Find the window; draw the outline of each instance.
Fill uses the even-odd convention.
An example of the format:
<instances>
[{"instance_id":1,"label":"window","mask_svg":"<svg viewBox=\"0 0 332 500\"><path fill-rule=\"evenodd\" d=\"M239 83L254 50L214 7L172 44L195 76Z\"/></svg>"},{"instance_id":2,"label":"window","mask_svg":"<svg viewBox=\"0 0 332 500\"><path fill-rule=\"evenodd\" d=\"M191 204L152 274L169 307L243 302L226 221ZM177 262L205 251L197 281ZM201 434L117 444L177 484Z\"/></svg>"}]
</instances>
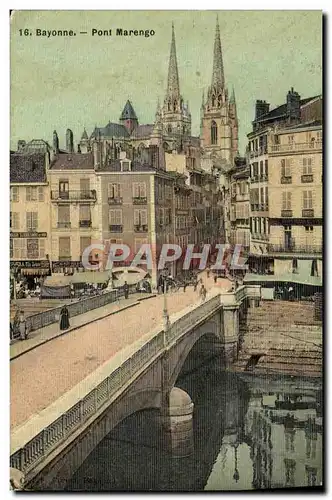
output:
<instances>
[{"instance_id":1,"label":"window","mask_svg":"<svg viewBox=\"0 0 332 500\"><path fill-rule=\"evenodd\" d=\"M112 209L110 210L109 211L109 224L112 225L121 225L122 223L122 209Z\"/></svg>"},{"instance_id":2,"label":"window","mask_svg":"<svg viewBox=\"0 0 332 500\"><path fill-rule=\"evenodd\" d=\"M305 231L308 232L313 232L313 226L305 226Z\"/></svg>"},{"instance_id":3,"label":"window","mask_svg":"<svg viewBox=\"0 0 332 500\"><path fill-rule=\"evenodd\" d=\"M265 175L267 179L268 176L268 160L265 160Z\"/></svg>"},{"instance_id":4,"label":"window","mask_svg":"<svg viewBox=\"0 0 332 500\"><path fill-rule=\"evenodd\" d=\"M71 241L70 237L59 237L59 260L63 259L64 260L70 260L71 258Z\"/></svg>"},{"instance_id":5,"label":"window","mask_svg":"<svg viewBox=\"0 0 332 500\"><path fill-rule=\"evenodd\" d=\"M18 202L19 200L19 190L18 186L15 186L10 188L10 201L14 202Z\"/></svg>"},{"instance_id":6,"label":"window","mask_svg":"<svg viewBox=\"0 0 332 500\"><path fill-rule=\"evenodd\" d=\"M38 225L38 213L36 212L27 212L26 215L26 227L27 231L37 231Z\"/></svg>"},{"instance_id":7,"label":"window","mask_svg":"<svg viewBox=\"0 0 332 500\"><path fill-rule=\"evenodd\" d=\"M85 249L89 247L91 244L91 237L89 236L83 236L85 237L80 237L80 256L82 256Z\"/></svg>"},{"instance_id":8,"label":"window","mask_svg":"<svg viewBox=\"0 0 332 500\"><path fill-rule=\"evenodd\" d=\"M90 179L88 178L84 179L80 179L80 190L82 194L88 194L90 191Z\"/></svg>"},{"instance_id":9,"label":"window","mask_svg":"<svg viewBox=\"0 0 332 500\"><path fill-rule=\"evenodd\" d=\"M30 187L26 187L26 201L44 201L44 188L40 186L39 187L35 186L28 186Z\"/></svg>"},{"instance_id":10,"label":"window","mask_svg":"<svg viewBox=\"0 0 332 500\"><path fill-rule=\"evenodd\" d=\"M308 175L312 174L312 158L310 157L308 158L303 158L303 175Z\"/></svg>"},{"instance_id":11,"label":"window","mask_svg":"<svg viewBox=\"0 0 332 500\"><path fill-rule=\"evenodd\" d=\"M26 258L26 239L22 238L15 238L11 241L13 241L13 258L19 258L23 259Z\"/></svg>"},{"instance_id":12,"label":"window","mask_svg":"<svg viewBox=\"0 0 332 500\"><path fill-rule=\"evenodd\" d=\"M268 207L268 187L265 187L265 203Z\"/></svg>"},{"instance_id":13,"label":"window","mask_svg":"<svg viewBox=\"0 0 332 500\"><path fill-rule=\"evenodd\" d=\"M11 260L14 256L13 247L13 239L10 239L10 258Z\"/></svg>"},{"instance_id":14,"label":"window","mask_svg":"<svg viewBox=\"0 0 332 500\"><path fill-rule=\"evenodd\" d=\"M63 223L67 224L70 223L70 206L68 205L59 205L58 208L58 223Z\"/></svg>"},{"instance_id":15,"label":"window","mask_svg":"<svg viewBox=\"0 0 332 500\"><path fill-rule=\"evenodd\" d=\"M10 229L15 230L19 230L19 213L17 212L10 212Z\"/></svg>"},{"instance_id":16,"label":"window","mask_svg":"<svg viewBox=\"0 0 332 500\"><path fill-rule=\"evenodd\" d=\"M263 171L264 165L263 161L260 161L259 168L259 175L262 176L264 172Z\"/></svg>"},{"instance_id":17,"label":"window","mask_svg":"<svg viewBox=\"0 0 332 500\"><path fill-rule=\"evenodd\" d=\"M291 174L292 160L290 159L282 159L281 162L281 176L284 177L291 177L292 173Z\"/></svg>"},{"instance_id":18,"label":"window","mask_svg":"<svg viewBox=\"0 0 332 500\"><path fill-rule=\"evenodd\" d=\"M303 209L312 209L313 207L312 191L303 191Z\"/></svg>"},{"instance_id":19,"label":"window","mask_svg":"<svg viewBox=\"0 0 332 500\"><path fill-rule=\"evenodd\" d=\"M27 258L35 259L39 257L39 245L38 238L28 238L27 241Z\"/></svg>"},{"instance_id":20,"label":"window","mask_svg":"<svg viewBox=\"0 0 332 500\"><path fill-rule=\"evenodd\" d=\"M217 125L215 121L212 121L211 126L211 144L213 145L217 144Z\"/></svg>"},{"instance_id":21,"label":"window","mask_svg":"<svg viewBox=\"0 0 332 500\"><path fill-rule=\"evenodd\" d=\"M291 210L291 206L292 194L291 192L283 192L282 195L282 209L285 210Z\"/></svg>"},{"instance_id":22,"label":"window","mask_svg":"<svg viewBox=\"0 0 332 500\"><path fill-rule=\"evenodd\" d=\"M135 209L134 212L134 225L137 226L147 225L147 210L145 209L139 210L141 209Z\"/></svg>"},{"instance_id":23,"label":"window","mask_svg":"<svg viewBox=\"0 0 332 500\"><path fill-rule=\"evenodd\" d=\"M79 207L79 220L82 221L90 221L91 219L90 205L85 205L81 204Z\"/></svg>"},{"instance_id":24,"label":"window","mask_svg":"<svg viewBox=\"0 0 332 500\"><path fill-rule=\"evenodd\" d=\"M294 136L293 135L289 135L291 136L288 136L288 142L289 144L293 144L294 140Z\"/></svg>"},{"instance_id":25,"label":"window","mask_svg":"<svg viewBox=\"0 0 332 500\"><path fill-rule=\"evenodd\" d=\"M108 184L108 197L113 199L121 197L121 191L120 184L116 183L112 183Z\"/></svg>"},{"instance_id":26,"label":"window","mask_svg":"<svg viewBox=\"0 0 332 500\"><path fill-rule=\"evenodd\" d=\"M133 197L136 198L145 198L146 196L146 184L145 182L141 182L141 183L136 182L134 183L133 184ZM164 196L165 194L165 186L161 186L161 190L163 193Z\"/></svg>"}]
</instances>

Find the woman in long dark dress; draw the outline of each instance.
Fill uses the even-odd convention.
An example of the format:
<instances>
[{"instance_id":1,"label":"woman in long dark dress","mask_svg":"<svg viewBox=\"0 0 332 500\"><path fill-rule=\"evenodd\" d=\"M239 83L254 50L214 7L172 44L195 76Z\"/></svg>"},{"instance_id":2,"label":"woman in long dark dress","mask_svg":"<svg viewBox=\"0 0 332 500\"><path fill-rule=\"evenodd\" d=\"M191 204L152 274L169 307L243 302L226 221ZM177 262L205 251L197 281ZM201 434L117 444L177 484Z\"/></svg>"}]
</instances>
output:
<instances>
[{"instance_id":1,"label":"woman in long dark dress","mask_svg":"<svg viewBox=\"0 0 332 500\"><path fill-rule=\"evenodd\" d=\"M70 325L69 320L69 312L67 307L65 306L64 306L61 311L60 314L60 330L64 330L68 329Z\"/></svg>"}]
</instances>

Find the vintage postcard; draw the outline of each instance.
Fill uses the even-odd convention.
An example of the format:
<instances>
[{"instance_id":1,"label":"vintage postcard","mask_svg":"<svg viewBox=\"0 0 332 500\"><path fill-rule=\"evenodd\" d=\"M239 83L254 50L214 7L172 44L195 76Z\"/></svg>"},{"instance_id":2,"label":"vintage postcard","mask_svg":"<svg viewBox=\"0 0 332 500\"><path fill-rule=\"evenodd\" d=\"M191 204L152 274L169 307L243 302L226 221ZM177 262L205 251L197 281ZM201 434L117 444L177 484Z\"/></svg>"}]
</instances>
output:
<instances>
[{"instance_id":1,"label":"vintage postcard","mask_svg":"<svg viewBox=\"0 0 332 500\"><path fill-rule=\"evenodd\" d=\"M11 11L10 265L10 486L12 490L86 492L186 492L323 488L323 385L322 381L323 229L322 11Z\"/></svg>"}]
</instances>

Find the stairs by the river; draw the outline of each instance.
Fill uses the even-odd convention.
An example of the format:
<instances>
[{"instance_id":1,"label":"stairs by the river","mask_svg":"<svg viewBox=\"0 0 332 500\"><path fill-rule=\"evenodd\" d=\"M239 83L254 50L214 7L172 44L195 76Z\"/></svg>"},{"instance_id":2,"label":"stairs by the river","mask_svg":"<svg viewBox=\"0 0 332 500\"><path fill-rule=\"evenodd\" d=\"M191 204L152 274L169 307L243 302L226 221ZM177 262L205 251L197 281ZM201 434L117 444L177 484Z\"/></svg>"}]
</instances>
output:
<instances>
[{"instance_id":1,"label":"stairs by the river","mask_svg":"<svg viewBox=\"0 0 332 500\"><path fill-rule=\"evenodd\" d=\"M248 371L257 374L282 374L320 377L322 373L322 327L320 322L315 320L313 303L277 301L269 302L262 301L260 307L248 310L246 323L241 323L240 332L242 343L237 360L231 370L238 372Z\"/></svg>"}]
</instances>

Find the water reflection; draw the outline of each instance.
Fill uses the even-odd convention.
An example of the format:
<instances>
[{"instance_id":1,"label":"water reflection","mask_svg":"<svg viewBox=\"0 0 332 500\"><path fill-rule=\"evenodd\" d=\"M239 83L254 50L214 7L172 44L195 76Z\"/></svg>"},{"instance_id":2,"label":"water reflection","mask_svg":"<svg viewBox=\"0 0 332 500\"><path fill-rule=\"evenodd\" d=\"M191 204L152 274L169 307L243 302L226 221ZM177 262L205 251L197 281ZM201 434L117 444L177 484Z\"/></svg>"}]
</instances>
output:
<instances>
[{"instance_id":1,"label":"water reflection","mask_svg":"<svg viewBox=\"0 0 332 500\"><path fill-rule=\"evenodd\" d=\"M189 393L195 405L194 420L195 453L190 457L175 460L166 453L157 410L147 410L130 416L108 435L90 455L68 484L66 491L169 491L240 490L320 485L322 480L322 411L320 382L307 380L246 377L221 372L214 363L179 381L175 384Z\"/></svg>"}]
</instances>

